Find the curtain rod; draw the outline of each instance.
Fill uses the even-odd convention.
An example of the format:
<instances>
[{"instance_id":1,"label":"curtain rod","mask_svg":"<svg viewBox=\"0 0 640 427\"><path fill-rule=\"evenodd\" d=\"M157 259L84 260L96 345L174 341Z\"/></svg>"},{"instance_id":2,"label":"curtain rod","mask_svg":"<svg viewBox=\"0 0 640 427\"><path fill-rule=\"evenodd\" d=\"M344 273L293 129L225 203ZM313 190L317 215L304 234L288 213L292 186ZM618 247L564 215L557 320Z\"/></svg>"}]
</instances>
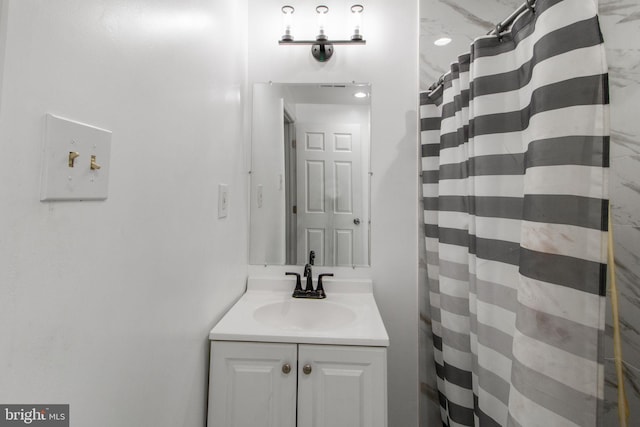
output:
<instances>
[{"instance_id":1,"label":"curtain rod","mask_svg":"<svg viewBox=\"0 0 640 427\"><path fill-rule=\"evenodd\" d=\"M500 32L506 28L508 28L521 13L528 9L534 13L534 8L535 0L526 0L523 4L504 20L500 23L494 29L490 31L487 35L496 35Z\"/></svg>"},{"instance_id":2,"label":"curtain rod","mask_svg":"<svg viewBox=\"0 0 640 427\"><path fill-rule=\"evenodd\" d=\"M520 6L510 15L505 19L498 24L497 24L495 28L488 32L487 35L499 35L502 31L510 26L515 20L519 15L528 9L533 13L535 13L534 7L536 0L525 0L525 2ZM429 92L433 91L443 84L444 80L444 75L443 75L427 89Z\"/></svg>"}]
</instances>

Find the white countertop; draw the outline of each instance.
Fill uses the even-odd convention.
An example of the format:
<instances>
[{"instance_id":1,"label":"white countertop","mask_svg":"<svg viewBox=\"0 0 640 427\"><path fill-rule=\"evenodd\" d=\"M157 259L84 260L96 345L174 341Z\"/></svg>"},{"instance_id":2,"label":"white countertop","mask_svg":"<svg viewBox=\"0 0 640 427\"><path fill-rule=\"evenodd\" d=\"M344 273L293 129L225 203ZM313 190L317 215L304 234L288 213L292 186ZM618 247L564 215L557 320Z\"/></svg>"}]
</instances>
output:
<instances>
[{"instance_id":1,"label":"white countertop","mask_svg":"<svg viewBox=\"0 0 640 427\"><path fill-rule=\"evenodd\" d=\"M209 333L210 340L270 342L370 346L389 346L389 339L373 296L371 281L366 279L352 280L323 278L323 284L328 298L320 300L292 298L295 281L294 277L276 278L249 277L247 291ZM306 287L303 279L302 288Z\"/></svg>"}]
</instances>

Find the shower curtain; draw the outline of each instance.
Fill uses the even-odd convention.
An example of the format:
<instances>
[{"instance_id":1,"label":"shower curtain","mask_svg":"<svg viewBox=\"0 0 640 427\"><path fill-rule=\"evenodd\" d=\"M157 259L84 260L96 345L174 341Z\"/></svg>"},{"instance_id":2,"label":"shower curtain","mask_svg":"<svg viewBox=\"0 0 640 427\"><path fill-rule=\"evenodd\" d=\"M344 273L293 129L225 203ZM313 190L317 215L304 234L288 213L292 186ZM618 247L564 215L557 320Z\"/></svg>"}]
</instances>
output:
<instances>
[{"instance_id":1,"label":"shower curtain","mask_svg":"<svg viewBox=\"0 0 640 427\"><path fill-rule=\"evenodd\" d=\"M604 327L608 198L607 183L609 141L607 68L595 4L590 0L537 0L534 11L523 11L506 34L479 37L472 43L470 53L458 57L439 88L420 94L422 174L428 276L437 378L443 424L449 426L596 426L603 398L603 352L601 345Z\"/></svg>"}]
</instances>

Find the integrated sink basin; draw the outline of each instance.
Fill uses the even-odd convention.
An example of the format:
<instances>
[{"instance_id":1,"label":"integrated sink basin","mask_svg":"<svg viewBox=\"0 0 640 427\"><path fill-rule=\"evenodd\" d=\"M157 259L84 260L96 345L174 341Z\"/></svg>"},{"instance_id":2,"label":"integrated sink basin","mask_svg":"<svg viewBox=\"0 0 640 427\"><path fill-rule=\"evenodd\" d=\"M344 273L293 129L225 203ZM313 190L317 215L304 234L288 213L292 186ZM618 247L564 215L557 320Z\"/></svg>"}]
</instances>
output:
<instances>
[{"instance_id":1,"label":"integrated sink basin","mask_svg":"<svg viewBox=\"0 0 640 427\"><path fill-rule=\"evenodd\" d=\"M289 277L277 278L263 278L249 277L247 291L209 333L210 340L301 343L312 344L358 345L371 346L388 346L389 340L373 296L371 280L324 279L324 286L328 298L320 300L292 298L291 294L295 286L295 280Z\"/></svg>"},{"instance_id":2,"label":"integrated sink basin","mask_svg":"<svg viewBox=\"0 0 640 427\"><path fill-rule=\"evenodd\" d=\"M259 322L276 328L300 330L328 330L343 327L356 320L356 315L354 311L345 306L321 300L301 300L292 298L291 300L273 303L265 305L255 310L253 314L254 319Z\"/></svg>"}]
</instances>

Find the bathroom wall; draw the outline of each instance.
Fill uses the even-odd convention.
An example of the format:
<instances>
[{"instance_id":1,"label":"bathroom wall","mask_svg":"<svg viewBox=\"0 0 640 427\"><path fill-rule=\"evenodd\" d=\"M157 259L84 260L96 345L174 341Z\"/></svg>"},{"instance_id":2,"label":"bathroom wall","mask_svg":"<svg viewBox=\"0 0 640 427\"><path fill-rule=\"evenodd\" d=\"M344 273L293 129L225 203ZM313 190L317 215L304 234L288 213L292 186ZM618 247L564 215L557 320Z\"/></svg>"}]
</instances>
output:
<instances>
[{"instance_id":1,"label":"bathroom wall","mask_svg":"<svg viewBox=\"0 0 640 427\"><path fill-rule=\"evenodd\" d=\"M372 0L364 4L363 31L367 46L335 46L334 58L324 64L316 62L310 54L310 46L279 46L277 42L282 35L280 2L273 0L249 0L249 82L368 82L372 84L371 136L372 192L372 248L370 268L318 268L313 271L332 271L342 277L369 277L373 279L375 296L391 341L388 356L389 426L418 426L418 370L417 349L418 330L417 289L417 235L418 231L417 178L418 5L416 0ZM315 3L294 2L296 21L293 34L298 39L314 39L316 34ZM325 3L330 8L327 34L332 38L348 38L351 31L344 25L352 2L331 0ZM281 275L287 269L283 267L250 266L250 275Z\"/></svg>"},{"instance_id":2,"label":"bathroom wall","mask_svg":"<svg viewBox=\"0 0 640 427\"><path fill-rule=\"evenodd\" d=\"M611 153L610 190L620 302L620 317L622 333L626 388L631 414L630 425L636 425L640 419L640 321L640 173L640 123L637 119L637 113L640 109L640 41L637 36L640 32L640 4L633 0L599 0L599 12L609 68L611 104ZM468 46L474 37L488 32L495 24L511 14L524 1L520 0L486 0L482 2L472 2L461 0L420 0L421 12L420 47L420 84L424 90L447 69L448 65L458 54L468 50ZM602 425L607 426L617 425L617 412L616 379L613 361L612 326L609 299L607 305L607 324L605 342L605 404ZM445 35L451 37L454 41L446 47L433 46L433 41ZM423 322L423 330L427 331L427 322ZM423 298L420 307L426 307Z\"/></svg>"},{"instance_id":3,"label":"bathroom wall","mask_svg":"<svg viewBox=\"0 0 640 427\"><path fill-rule=\"evenodd\" d=\"M246 78L246 1L68 0L7 0L8 22L0 114L0 322L0 403L70 403L71 426L202 427L205 419L208 363L208 330L244 290L247 268L247 174L244 147ZM109 196L105 202L39 202L44 113L52 113L113 131ZM228 183L230 191L229 217L217 219L217 183Z\"/></svg>"}]
</instances>

